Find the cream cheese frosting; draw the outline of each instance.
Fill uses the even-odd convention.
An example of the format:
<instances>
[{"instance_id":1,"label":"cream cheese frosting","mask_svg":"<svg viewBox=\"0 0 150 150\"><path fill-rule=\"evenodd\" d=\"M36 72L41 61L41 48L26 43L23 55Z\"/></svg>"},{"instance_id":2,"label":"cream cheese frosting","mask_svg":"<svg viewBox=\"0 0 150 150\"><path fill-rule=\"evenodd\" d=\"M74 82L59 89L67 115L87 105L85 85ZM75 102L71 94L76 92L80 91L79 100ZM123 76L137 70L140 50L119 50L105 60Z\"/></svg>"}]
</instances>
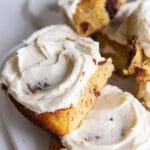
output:
<instances>
[{"instance_id":1,"label":"cream cheese frosting","mask_svg":"<svg viewBox=\"0 0 150 150\"><path fill-rule=\"evenodd\" d=\"M103 32L105 34L112 40L118 42L118 43L123 45L127 45L129 40L133 37L137 37L137 43L144 51L145 56L150 57L150 2L149 0L145 0L141 1L140 0L136 2L129 3L123 6L118 14L110 26L106 27Z\"/></svg>"},{"instance_id":2,"label":"cream cheese frosting","mask_svg":"<svg viewBox=\"0 0 150 150\"><path fill-rule=\"evenodd\" d=\"M150 114L145 109L138 101L137 99L133 97L130 93L125 92L114 86L108 85L101 91L101 95L98 99L93 109L89 113L87 117L83 122L80 127L80 128L62 137L61 140L63 144L66 148L66 150L99 150L97 149L104 150L148 150L150 147Z\"/></svg>"},{"instance_id":3,"label":"cream cheese frosting","mask_svg":"<svg viewBox=\"0 0 150 150\"><path fill-rule=\"evenodd\" d=\"M76 10L77 6L81 1L82 0L58 0L58 2L59 6L63 8L65 11L68 17L72 20L73 18L73 16Z\"/></svg>"},{"instance_id":4,"label":"cream cheese frosting","mask_svg":"<svg viewBox=\"0 0 150 150\"><path fill-rule=\"evenodd\" d=\"M12 95L18 102L22 104L29 109L37 113L54 112L59 109L69 108L72 104L73 106L77 105L80 96L82 92L85 88L89 79L94 72L98 69L98 64L93 63L94 58L97 62L105 60L99 53L99 43L95 42L89 38L80 37L72 31L72 29L65 25L53 25L40 30L36 32L32 35L25 41L26 45L18 50L7 62L2 73L0 81L8 87L8 93Z\"/></svg>"}]
</instances>

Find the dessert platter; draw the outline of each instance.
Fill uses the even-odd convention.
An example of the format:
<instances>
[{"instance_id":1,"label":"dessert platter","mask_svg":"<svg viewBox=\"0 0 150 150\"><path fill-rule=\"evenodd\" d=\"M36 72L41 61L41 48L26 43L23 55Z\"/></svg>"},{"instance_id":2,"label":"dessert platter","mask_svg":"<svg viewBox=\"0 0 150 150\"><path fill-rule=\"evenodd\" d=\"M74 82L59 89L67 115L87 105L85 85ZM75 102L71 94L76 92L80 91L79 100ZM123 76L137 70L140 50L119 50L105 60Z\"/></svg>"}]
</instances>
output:
<instances>
[{"instance_id":1,"label":"dessert platter","mask_svg":"<svg viewBox=\"0 0 150 150\"><path fill-rule=\"evenodd\" d=\"M66 22L65 24L56 24L42 28L32 34L20 45L11 51L2 61L0 79L0 85L4 92L8 95L9 99L19 111L21 113L34 124L41 128L51 135L49 150L150 150L150 62L150 1L146 0L131 2L127 2L123 0L58 0L58 4Z\"/></svg>"}]
</instances>

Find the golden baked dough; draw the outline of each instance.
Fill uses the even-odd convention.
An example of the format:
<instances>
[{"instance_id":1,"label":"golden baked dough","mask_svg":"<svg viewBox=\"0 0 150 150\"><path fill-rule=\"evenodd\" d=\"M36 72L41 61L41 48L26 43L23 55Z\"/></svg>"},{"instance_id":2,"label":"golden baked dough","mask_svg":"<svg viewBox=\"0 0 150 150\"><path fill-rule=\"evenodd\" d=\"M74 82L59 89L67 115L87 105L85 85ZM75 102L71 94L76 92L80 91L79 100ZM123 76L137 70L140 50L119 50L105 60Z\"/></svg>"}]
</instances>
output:
<instances>
[{"instance_id":1,"label":"golden baked dough","mask_svg":"<svg viewBox=\"0 0 150 150\"><path fill-rule=\"evenodd\" d=\"M129 67L129 60L128 62L129 58L128 47L126 46L121 45L115 42L110 40L103 34L98 32L99 33L97 33L93 36L95 40L99 41L100 43L100 47L101 53L104 57L108 58L111 57L113 61L113 63L115 67L115 71L121 75L123 75L124 71L124 69Z\"/></svg>"},{"instance_id":2,"label":"golden baked dough","mask_svg":"<svg viewBox=\"0 0 150 150\"><path fill-rule=\"evenodd\" d=\"M139 47L136 45L136 39L133 38L131 41L131 43L129 43L128 50L129 59L128 60L128 68L126 69L124 69L124 74L127 75L136 75L137 73L137 68L141 67L143 62L144 55L143 54L143 50Z\"/></svg>"},{"instance_id":3,"label":"golden baked dough","mask_svg":"<svg viewBox=\"0 0 150 150\"><path fill-rule=\"evenodd\" d=\"M140 81L145 82L150 81L150 58L144 57L143 57L141 65L137 66L135 71L136 77L137 82L142 82Z\"/></svg>"},{"instance_id":4,"label":"golden baked dough","mask_svg":"<svg viewBox=\"0 0 150 150\"><path fill-rule=\"evenodd\" d=\"M68 19L70 21L66 21L70 24L75 28L78 33L84 36L88 36L96 32L96 31L109 24L110 20L114 17L117 12L119 8L126 0L81 0L81 1L77 6L75 13L73 14L73 18L72 20Z\"/></svg>"},{"instance_id":5,"label":"golden baked dough","mask_svg":"<svg viewBox=\"0 0 150 150\"><path fill-rule=\"evenodd\" d=\"M148 78L148 76L145 76L145 74L149 74L150 76L150 71L148 71L148 61L149 63L148 58L145 57L143 53L143 51L136 43L136 39L133 38L130 42L128 46L125 46L118 43L114 41L112 41L105 35L99 32L98 32L92 37L96 40L100 42L100 46L101 52L102 55L107 58L111 57L113 61L113 63L115 67L116 72L121 75L134 75L138 77L136 78ZM143 76L144 73L144 77Z\"/></svg>"},{"instance_id":6,"label":"golden baked dough","mask_svg":"<svg viewBox=\"0 0 150 150\"><path fill-rule=\"evenodd\" d=\"M95 73L91 76L84 91L81 93L78 105L75 107L71 106L70 108L66 109L58 110L53 113L45 112L47 113L37 114L30 110L26 108L23 105L19 104L10 94L9 96L12 101L21 113L26 117L37 125L45 129L49 132L54 133L57 135L62 136L68 133L69 133L79 127L80 124L86 115L87 113L92 107L93 106L97 96L99 96L100 92L99 91L104 87L112 73L113 69L114 69L110 58L104 62L100 62L99 67Z\"/></svg>"}]
</instances>

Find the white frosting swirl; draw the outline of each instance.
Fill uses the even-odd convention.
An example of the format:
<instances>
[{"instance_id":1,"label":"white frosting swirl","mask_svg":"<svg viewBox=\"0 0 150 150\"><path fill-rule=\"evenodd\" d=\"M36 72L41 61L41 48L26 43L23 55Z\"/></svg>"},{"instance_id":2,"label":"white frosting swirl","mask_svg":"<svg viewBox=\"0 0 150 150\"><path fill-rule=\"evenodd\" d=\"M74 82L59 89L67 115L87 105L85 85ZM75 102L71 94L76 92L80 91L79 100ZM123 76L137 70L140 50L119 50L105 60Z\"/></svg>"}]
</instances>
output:
<instances>
[{"instance_id":1,"label":"white frosting swirl","mask_svg":"<svg viewBox=\"0 0 150 150\"><path fill-rule=\"evenodd\" d=\"M97 149L104 150L148 150L150 146L150 114L145 109L138 101L137 99L133 97L130 93L124 92L114 86L108 85L103 89L100 96L97 100L97 102L93 109L90 111L87 117L83 122L80 127L80 128L62 137L62 142L67 150L99 150Z\"/></svg>"},{"instance_id":2,"label":"white frosting swirl","mask_svg":"<svg viewBox=\"0 0 150 150\"><path fill-rule=\"evenodd\" d=\"M63 8L67 15L72 21L73 17L73 16L76 10L77 6L81 1L82 0L58 0L58 2L59 6Z\"/></svg>"},{"instance_id":3,"label":"white frosting swirl","mask_svg":"<svg viewBox=\"0 0 150 150\"><path fill-rule=\"evenodd\" d=\"M68 108L72 105L75 106L78 102L79 99L82 92L85 88L89 79L93 73L98 69L98 65L93 62L94 58L97 62L105 60L99 55L99 44L91 39L87 38L80 37L71 30L68 26L64 25L54 25L43 29L33 34L26 42L27 45L22 48L20 48L14 56L8 60L6 64L2 73L1 82L8 86L8 93L14 96L17 101L36 113L53 112L59 109L63 109Z\"/></svg>"}]
</instances>

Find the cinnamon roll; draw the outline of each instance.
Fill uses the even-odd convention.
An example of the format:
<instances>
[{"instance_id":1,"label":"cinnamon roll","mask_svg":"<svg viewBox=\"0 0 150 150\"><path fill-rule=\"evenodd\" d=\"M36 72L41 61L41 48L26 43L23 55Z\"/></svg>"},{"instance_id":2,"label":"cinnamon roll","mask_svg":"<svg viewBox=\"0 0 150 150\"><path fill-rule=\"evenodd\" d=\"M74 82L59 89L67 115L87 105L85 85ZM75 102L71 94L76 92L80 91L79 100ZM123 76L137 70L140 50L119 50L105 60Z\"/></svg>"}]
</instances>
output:
<instances>
[{"instance_id":1,"label":"cinnamon roll","mask_svg":"<svg viewBox=\"0 0 150 150\"><path fill-rule=\"evenodd\" d=\"M100 55L98 43L89 38L85 38L81 37L74 32L66 25L52 25L34 33L34 34L25 41L25 46L17 50L17 51L6 63L2 72L0 80L2 87L5 87L10 98L20 111L28 118L45 129L58 135L65 135L78 127L88 112L92 107L97 97L111 75L113 70L113 66L110 59L107 60Z\"/></svg>"}]
</instances>

